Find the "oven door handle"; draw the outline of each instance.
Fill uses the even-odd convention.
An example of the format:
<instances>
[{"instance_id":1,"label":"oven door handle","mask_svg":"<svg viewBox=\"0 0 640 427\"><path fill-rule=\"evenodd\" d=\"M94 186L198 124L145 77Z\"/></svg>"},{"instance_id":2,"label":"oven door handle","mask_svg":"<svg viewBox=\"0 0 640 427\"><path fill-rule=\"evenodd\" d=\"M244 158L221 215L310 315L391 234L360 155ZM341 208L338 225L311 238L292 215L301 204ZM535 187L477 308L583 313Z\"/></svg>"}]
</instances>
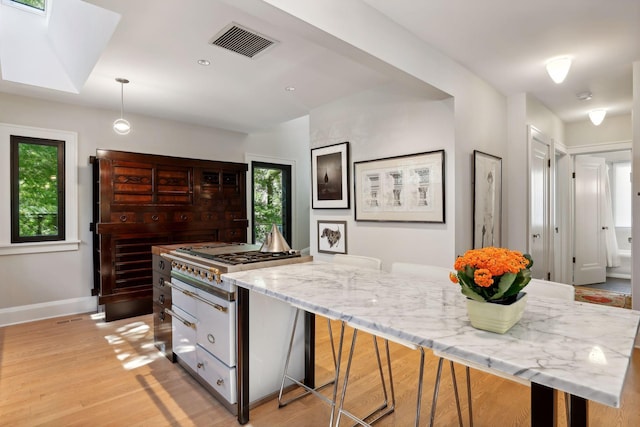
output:
<instances>
[{"instance_id":1,"label":"oven door handle","mask_svg":"<svg viewBox=\"0 0 640 427\"><path fill-rule=\"evenodd\" d=\"M183 318L172 310L168 308L164 308L164 311L168 314L182 322L184 325L195 330L196 328L196 324L187 320Z\"/></svg>"},{"instance_id":2,"label":"oven door handle","mask_svg":"<svg viewBox=\"0 0 640 427\"><path fill-rule=\"evenodd\" d=\"M181 288L175 284L169 281L164 284L171 288L181 292L186 295L208 305L212 307L221 312L226 313L228 312L228 308L224 306L210 301L202 297L195 293Z\"/></svg>"}]
</instances>

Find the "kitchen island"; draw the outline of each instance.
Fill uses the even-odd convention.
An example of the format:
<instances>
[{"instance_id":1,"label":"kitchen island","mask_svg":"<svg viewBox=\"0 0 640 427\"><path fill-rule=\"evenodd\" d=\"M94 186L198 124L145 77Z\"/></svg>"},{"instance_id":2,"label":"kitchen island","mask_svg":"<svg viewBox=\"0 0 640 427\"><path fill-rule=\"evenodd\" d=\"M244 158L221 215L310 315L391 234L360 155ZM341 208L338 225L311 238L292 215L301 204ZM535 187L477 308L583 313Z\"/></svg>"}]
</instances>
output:
<instances>
[{"instance_id":1,"label":"kitchen island","mask_svg":"<svg viewBox=\"0 0 640 427\"><path fill-rule=\"evenodd\" d=\"M585 303L531 297L521 321L505 334L501 335L474 329L469 322L464 298L457 287L444 278L438 282L349 266L314 262L225 274L225 278L238 287L238 298L249 300L254 292L303 308L357 325L425 347L447 352L460 358L531 381L531 426L555 425L555 393L560 390L571 394L572 425L587 425L588 400L619 408L622 390L640 320L640 312ZM248 403L238 401L238 421L243 424L249 421ZM247 371L238 373L239 378L252 375ZM238 313L239 318L247 314Z\"/></svg>"}]
</instances>

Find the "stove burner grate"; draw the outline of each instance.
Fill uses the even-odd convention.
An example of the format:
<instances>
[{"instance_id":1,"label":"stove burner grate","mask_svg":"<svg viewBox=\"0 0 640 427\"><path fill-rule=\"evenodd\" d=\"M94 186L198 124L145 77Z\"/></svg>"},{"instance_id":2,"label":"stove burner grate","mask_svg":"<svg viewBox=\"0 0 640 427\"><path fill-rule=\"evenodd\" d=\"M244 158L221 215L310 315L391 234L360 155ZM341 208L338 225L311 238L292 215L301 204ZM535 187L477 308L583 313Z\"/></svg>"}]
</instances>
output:
<instances>
[{"instance_id":1,"label":"stove burner grate","mask_svg":"<svg viewBox=\"0 0 640 427\"><path fill-rule=\"evenodd\" d=\"M194 248L188 247L176 249L179 252L183 252L191 255L205 258L210 260L232 265L256 263L257 262L267 262L275 260L299 257L302 255L298 251L282 252L264 252L256 251L234 252L218 254L212 254L202 250L207 248Z\"/></svg>"}]
</instances>

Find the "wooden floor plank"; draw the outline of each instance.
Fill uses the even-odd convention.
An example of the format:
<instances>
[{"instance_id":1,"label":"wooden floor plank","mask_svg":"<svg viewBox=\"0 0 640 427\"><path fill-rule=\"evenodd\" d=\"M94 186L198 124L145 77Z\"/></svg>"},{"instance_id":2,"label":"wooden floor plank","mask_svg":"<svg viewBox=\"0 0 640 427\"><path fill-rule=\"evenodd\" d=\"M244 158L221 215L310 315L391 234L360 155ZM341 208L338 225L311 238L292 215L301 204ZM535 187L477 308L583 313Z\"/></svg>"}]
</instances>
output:
<instances>
[{"instance_id":1,"label":"wooden floor plank","mask_svg":"<svg viewBox=\"0 0 640 427\"><path fill-rule=\"evenodd\" d=\"M0 426L206 426L221 427L237 425L235 417L214 400L202 387L181 368L160 355L153 345L152 315L106 323L97 315L86 314L58 318L0 328ZM472 370L474 426L529 426L529 388L524 386ZM251 410L250 427L296 426L309 427L328 425L329 407L318 399L308 397L280 409L273 399ZM419 354L404 347L391 344L397 410L377 426L408 426L414 418ZM382 399L370 336L360 333L346 403L352 411L361 414ZM590 404L590 426L640 426L640 351L636 349L628 375L620 410L596 404ZM458 425L448 364L445 364L436 417L436 426ZM332 362L325 322L318 322L317 378L322 379L331 377ZM427 426L437 361L430 352L426 351L424 394L422 401L422 424ZM462 403L465 424L468 426L463 367L457 366L456 371L463 398ZM558 413L564 413L563 397L559 397ZM350 343L351 331L345 333L345 343ZM567 425L561 415L558 426Z\"/></svg>"}]
</instances>

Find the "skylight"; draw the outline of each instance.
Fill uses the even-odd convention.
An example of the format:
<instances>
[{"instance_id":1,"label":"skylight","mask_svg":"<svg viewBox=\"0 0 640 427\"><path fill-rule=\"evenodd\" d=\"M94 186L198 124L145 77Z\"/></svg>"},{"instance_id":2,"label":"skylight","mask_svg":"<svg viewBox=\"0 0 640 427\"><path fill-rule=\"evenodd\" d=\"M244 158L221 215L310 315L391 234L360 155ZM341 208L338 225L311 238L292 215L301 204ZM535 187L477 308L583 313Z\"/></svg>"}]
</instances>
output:
<instances>
[{"instance_id":1,"label":"skylight","mask_svg":"<svg viewBox=\"0 0 640 427\"><path fill-rule=\"evenodd\" d=\"M8 3L20 8L24 8L28 10L36 11L45 12L46 0L9 0Z\"/></svg>"}]
</instances>

